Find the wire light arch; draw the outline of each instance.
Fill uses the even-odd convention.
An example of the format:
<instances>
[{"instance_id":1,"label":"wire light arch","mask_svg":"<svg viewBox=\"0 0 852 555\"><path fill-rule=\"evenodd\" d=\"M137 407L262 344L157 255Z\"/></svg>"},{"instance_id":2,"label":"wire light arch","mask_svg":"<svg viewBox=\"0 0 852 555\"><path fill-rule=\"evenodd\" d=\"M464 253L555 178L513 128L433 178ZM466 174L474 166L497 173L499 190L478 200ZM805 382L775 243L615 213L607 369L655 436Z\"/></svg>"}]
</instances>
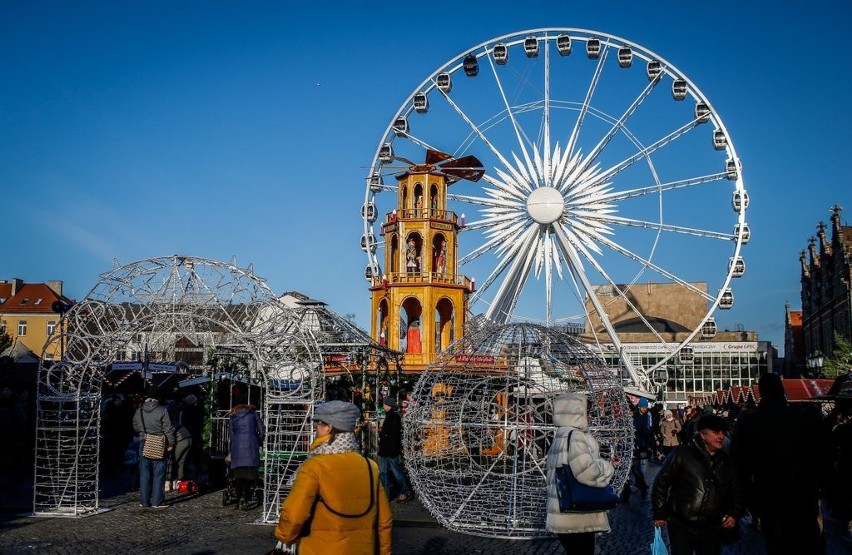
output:
<instances>
[{"instance_id":1,"label":"wire light arch","mask_svg":"<svg viewBox=\"0 0 852 555\"><path fill-rule=\"evenodd\" d=\"M175 255L148 259L117 267L103 274L95 287L63 316L60 331L47 344L60 342L64 356L60 362L42 361L39 367L36 426L36 453L33 513L42 516L83 516L99 512L99 447L101 392L105 373L115 361L129 360L132 352L144 352L143 360L176 361L179 342L189 341L206 353L226 353L239 356L246 363L245 378L265 386L263 413L266 423L264 489L261 521L276 519L287 484L310 440L310 421L314 403L323 397L323 361L313 335L298 325L296 315L280 303L262 278L255 275L252 267L239 268L234 260L229 263L189 256ZM191 368L192 373L213 378L205 361Z\"/></svg>"}]
</instances>

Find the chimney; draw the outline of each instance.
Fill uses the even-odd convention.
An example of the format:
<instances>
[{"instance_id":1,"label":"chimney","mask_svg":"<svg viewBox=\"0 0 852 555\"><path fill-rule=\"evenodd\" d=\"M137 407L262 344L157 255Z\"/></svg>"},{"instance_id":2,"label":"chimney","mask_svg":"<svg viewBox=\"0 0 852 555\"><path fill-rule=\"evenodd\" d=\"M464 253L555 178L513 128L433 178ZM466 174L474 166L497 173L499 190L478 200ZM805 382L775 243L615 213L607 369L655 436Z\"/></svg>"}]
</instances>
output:
<instances>
[{"instance_id":1,"label":"chimney","mask_svg":"<svg viewBox=\"0 0 852 555\"><path fill-rule=\"evenodd\" d=\"M47 282L48 287L55 292L58 296L62 297L63 284L63 280L51 280Z\"/></svg>"},{"instance_id":2,"label":"chimney","mask_svg":"<svg viewBox=\"0 0 852 555\"><path fill-rule=\"evenodd\" d=\"M11 295L13 298L22 287L24 283L22 279L18 278L13 278L12 281L12 288Z\"/></svg>"}]
</instances>

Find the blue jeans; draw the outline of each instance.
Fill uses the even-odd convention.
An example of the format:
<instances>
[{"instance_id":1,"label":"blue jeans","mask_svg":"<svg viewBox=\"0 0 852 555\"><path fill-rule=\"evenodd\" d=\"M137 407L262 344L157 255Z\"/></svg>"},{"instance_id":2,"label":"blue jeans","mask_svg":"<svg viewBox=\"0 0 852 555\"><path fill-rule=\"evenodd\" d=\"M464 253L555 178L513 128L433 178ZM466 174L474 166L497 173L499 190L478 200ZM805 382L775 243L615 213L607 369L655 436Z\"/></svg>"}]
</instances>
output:
<instances>
[{"instance_id":1,"label":"blue jeans","mask_svg":"<svg viewBox=\"0 0 852 555\"><path fill-rule=\"evenodd\" d=\"M394 457L385 457L379 456L380 478L388 498L392 498L391 481L391 476L398 486L402 495L411 495L411 488L402 470L400 461L398 456Z\"/></svg>"},{"instance_id":2,"label":"blue jeans","mask_svg":"<svg viewBox=\"0 0 852 555\"><path fill-rule=\"evenodd\" d=\"M150 459L140 455L139 460L140 486L140 503L144 506L148 506L152 505L156 506L164 504L165 492L164 493L165 476L167 461Z\"/></svg>"}]
</instances>

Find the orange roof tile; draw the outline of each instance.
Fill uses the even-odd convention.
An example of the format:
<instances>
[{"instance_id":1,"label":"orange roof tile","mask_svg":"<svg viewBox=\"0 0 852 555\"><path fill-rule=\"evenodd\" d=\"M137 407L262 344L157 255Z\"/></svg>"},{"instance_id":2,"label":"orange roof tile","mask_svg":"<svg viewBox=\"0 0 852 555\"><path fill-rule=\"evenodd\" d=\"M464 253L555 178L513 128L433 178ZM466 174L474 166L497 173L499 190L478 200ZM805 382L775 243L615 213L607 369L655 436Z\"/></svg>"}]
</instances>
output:
<instances>
[{"instance_id":1,"label":"orange roof tile","mask_svg":"<svg viewBox=\"0 0 852 555\"><path fill-rule=\"evenodd\" d=\"M0 313L20 313L43 314L53 313L52 304L57 300L68 300L59 295L44 283L24 283L12 297L12 283L0 283L0 299L5 298L5 302L0 304Z\"/></svg>"}]
</instances>

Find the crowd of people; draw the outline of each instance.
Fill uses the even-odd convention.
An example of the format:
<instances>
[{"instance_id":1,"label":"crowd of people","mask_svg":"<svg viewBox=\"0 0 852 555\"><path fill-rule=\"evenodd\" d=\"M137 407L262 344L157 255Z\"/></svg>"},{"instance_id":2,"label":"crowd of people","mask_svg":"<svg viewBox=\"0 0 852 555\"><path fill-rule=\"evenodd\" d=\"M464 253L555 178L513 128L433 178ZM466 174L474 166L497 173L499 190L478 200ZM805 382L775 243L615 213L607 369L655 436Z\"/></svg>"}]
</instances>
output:
<instances>
[{"instance_id":1,"label":"crowd of people","mask_svg":"<svg viewBox=\"0 0 852 555\"><path fill-rule=\"evenodd\" d=\"M203 414L196 395L168 395L158 387L149 386L142 395L136 395L113 393L106 399L102 411L101 469L105 476L123 476L123 487L140 491L140 505L160 508L165 507L165 493L178 489L180 482L198 479L204 470L204 455L202 445ZM144 457L145 435L165 436L165 449L162 458Z\"/></svg>"},{"instance_id":2,"label":"crowd of people","mask_svg":"<svg viewBox=\"0 0 852 555\"><path fill-rule=\"evenodd\" d=\"M638 491L644 500L651 493L651 519L656 527L666 530L671 555L720 554L723 546L740 540L740 527L747 523L760 531L768 555L800 553L817 554L826 553L825 517L837 519L852 534L852 399L838 397L828 415L823 415L818 404L788 404L780 376L768 373L759 379L760 400L757 406L718 411L711 407L679 407L675 410L665 410L660 403L651 408L644 398L633 404L634 450L629 479L621 494L621 502L629 502L631 491ZM558 396L553 405L554 424L559 426L547 460L549 485L547 528L558 535L568 553L594 553L594 534L610 530L604 510L596 513L562 513L555 499L554 467L568 463L578 482L597 487L607 485L608 463L599 453L597 442L586 440L567 449L557 441L572 429L586 437L585 400L575 393ZM647 463L660 465L652 484L646 482Z\"/></svg>"},{"instance_id":3,"label":"crowd of people","mask_svg":"<svg viewBox=\"0 0 852 555\"><path fill-rule=\"evenodd\" d=\"M758 528L769 555L789 553L825 554L824 518L836 518L852 533L852 399L838 398L826 416L817 404L788 404L779 376L767 373L759 379L760 401L756 407L673 407L669 409L641 398L630 404L633 411L634 449L628 482L621 491L621 502L628 502L633 492L650 501L649 521L665 533L671 555L720 554L723 545L738 541L742 525ZM280 551L294 550L297 543L299 552L391 553L391 502L406 503L414 494L401 462L403 424L394 399L386 395L380 403L385 414L378 432L377 462L367 457L359 436L364 422L360 408L349 401L333 400L316 405L314 413L315 437L308 456L295 475L275 529ZM165 401L157 388L150 388L135 409L122 399L111 399L107 406L108 414L133 420L129 449L138 455L132 462L138 473L141 505L164 507L164 491L199 468L192 447L200 447L201 415L195 395ZM589 429L589 404L585 394L572 391L552 400L553 423L557 428L547 456L547 529L556 535L568 553L594 553L596 536L611 530L606 511L562 512L553 470L564 465L586 486L605 487L615 474L614 466ZM229 412L231 444L228 460L237 490L237 506L246 507L257 476L265 429L254 405L238 404ZM165 435L167 451L162 460L150 460L143 454L145 433ZM111 442L104 461L114 461L112 450L129 438L110 428L107 417L105 431ZM652 481L647 478L649 463L659 467Z\"/></svg>"}]
</instances>

